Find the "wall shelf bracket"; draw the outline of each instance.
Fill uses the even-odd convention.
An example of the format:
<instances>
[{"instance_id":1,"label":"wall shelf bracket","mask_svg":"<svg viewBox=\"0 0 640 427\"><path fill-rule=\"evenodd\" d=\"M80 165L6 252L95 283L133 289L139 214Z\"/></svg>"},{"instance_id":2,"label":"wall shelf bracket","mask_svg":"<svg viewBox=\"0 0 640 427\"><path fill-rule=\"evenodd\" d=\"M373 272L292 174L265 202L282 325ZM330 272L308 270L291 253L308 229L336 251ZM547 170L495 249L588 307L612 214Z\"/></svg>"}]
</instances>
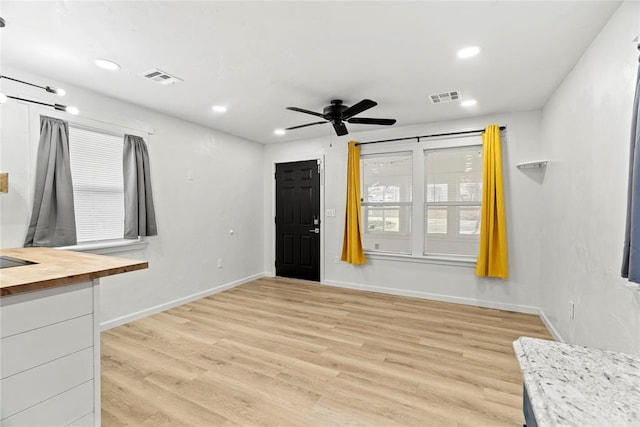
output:
<instances>
[{"instance_id":1,"label":"wall shelf bracket","mask_svg":"<svg viewBox=\"0 0 640 427\"><path fill-rule=\"evenodd\" d=\"M539 169L543 168L547 166L547 160L538 160L536 161L531 161L518 163L516 166L519 169Z\"/></svg>"}]
</instances>

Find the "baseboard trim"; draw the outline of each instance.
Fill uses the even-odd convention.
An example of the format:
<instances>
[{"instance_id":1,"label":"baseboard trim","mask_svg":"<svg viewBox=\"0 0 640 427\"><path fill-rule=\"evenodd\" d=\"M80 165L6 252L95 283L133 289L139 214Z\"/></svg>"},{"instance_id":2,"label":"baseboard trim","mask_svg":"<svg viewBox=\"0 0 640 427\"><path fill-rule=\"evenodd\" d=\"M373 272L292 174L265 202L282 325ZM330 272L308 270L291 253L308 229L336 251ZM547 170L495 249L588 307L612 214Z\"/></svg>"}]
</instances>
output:
<instances>
[{"instance_id":1,"label":"baseboard trim","mask_svg":"<svg viewBox=\"0 0 640 427\"><path fill-rule=\"evenodd\" d=\"M233 288L257 279L267 276L268 272L263 272L249 276L196 293L180 298L158 305L126 315L114 319L101 322L100 327L101 331L104 331L163 311L198 300L217 293Z\"/></svg>"},{"instance_id":2,"label":"baseboard trim","mask_svg":"<svg viewBox=\"0 0 640 427\"><path fill-rule=\"evenodd\" d=\"M566 342L557 330L544 311L540 308L539 307L538 314L539 316L556 341L564 343Z\"/></svg>"},{"instance_id":3,"label":"baseboard trim","mask_svg":"<svg viewBox=\"0 0 640 427\"><path fill-rule=\"evenodd\" d=\"M511 311L528 314L540 314L539 307L504 303L461 297L458 297L424 292L404 290L393 288L382 287L353 283L327 280L322 283L331 286L391 294L439 301L480 307L497 309Z\"/></svg>"}]
</instances>

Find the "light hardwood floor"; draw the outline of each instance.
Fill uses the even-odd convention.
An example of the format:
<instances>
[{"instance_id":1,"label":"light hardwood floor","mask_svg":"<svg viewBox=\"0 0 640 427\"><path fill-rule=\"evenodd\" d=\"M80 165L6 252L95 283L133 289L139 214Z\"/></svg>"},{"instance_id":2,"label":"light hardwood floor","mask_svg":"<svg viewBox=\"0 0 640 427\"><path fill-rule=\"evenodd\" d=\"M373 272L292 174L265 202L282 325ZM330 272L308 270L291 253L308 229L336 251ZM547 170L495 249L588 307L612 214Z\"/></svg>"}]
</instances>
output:
<instances>
[{"instance_id":1,"label":"light hardwood floor","mask_svg":"<svg viewBox=\"0 0 640 427\"><path fill-rule=\"evenodd\" d=\"M512 350L512 341L522 335L553 339L538 316L383 294L342 289L288 279L263 279L102 333L102 422L104 426L131 425L251 426L256 425L336 426L340 425L493 426L522 426L522 383L518 365Z\"/></svg>"}]
</instances>

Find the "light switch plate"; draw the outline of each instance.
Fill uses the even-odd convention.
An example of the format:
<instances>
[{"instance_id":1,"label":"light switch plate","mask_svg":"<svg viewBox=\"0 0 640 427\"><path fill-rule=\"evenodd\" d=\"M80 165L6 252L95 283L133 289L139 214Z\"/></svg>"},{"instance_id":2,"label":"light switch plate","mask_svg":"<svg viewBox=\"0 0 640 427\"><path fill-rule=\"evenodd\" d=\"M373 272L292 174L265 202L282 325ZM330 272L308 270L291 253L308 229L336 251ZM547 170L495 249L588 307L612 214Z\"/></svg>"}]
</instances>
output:
<instances>
[{"instance_id":1,"label":"light switch plate","mask_svg":"<svg viewBox=\"0 0 640 427\"><path fill-rule=\"evenodd\" d=\"M329 217L335 217L336 215L336 210L334 209L326 209L326 216Z\"/></svg>"}]
</instances>

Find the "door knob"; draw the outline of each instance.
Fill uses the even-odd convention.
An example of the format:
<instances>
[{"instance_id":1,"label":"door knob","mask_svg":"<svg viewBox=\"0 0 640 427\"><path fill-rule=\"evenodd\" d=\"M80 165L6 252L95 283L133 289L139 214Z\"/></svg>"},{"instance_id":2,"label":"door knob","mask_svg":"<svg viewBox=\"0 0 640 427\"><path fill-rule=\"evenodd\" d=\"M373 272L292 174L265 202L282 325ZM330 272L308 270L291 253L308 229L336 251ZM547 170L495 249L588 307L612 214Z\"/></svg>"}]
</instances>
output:
<instances>
[{"instance_id":1,"label":"door knob","mask_svg":"<svg viewBox=\"0 0 640 427\"><path fill-rule=\"evenodd\" d=\"M319 234L320 233L320 229L317 227L308 231L314 233L316 234Z\"/></svg>"}]
</instances>

